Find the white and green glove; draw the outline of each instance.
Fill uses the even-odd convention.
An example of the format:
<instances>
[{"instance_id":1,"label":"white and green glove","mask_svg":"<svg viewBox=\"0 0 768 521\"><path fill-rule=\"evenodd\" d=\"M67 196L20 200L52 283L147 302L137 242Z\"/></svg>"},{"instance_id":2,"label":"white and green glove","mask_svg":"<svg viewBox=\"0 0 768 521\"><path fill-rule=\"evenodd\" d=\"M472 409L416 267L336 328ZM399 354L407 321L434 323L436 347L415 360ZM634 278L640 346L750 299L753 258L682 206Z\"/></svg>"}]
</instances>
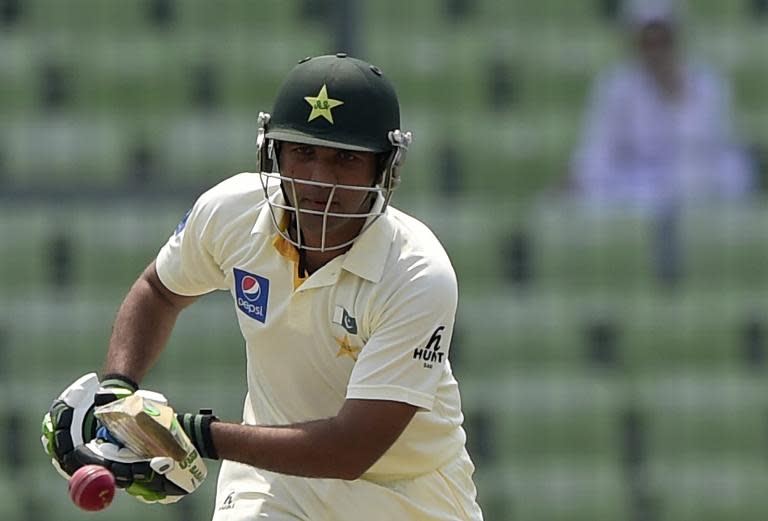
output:
<instances>
[{"instance_id":1,"label":"white and green glove","mask_svg":"<svg viewBox=\"0 0 768 521\"><path fill-rule=\"evenodd\" d=\"M137 391L135 383L119 375L109 375L101 384L95 373L88 373L72 384L55 400L43 420L41 441L46 452L51 457L53 465L59 473L67 479L80 467L89 464L100 465L110 470L114 475L118 486L141 501L152 503L173 503L197 489L206 475L205 467L197 450L181 463L166 457L142 458L124 446L99 424L93 414L94 406L107 404L136 392L161 403L167 404L167 400L161 394L143 390ZM177 415L178 421L197 448L199 440L203 448L210 442L210 422L217 420L212 414L202 415ZM185 416L188 420L185 424L194 431L189 433L182 422ZM200 437L204 429L208 438ZM198 464L190 465L188 461L193 461Z\"/></svg>"},{"instance_id":2,"label":"white and green glove","mask_svg":"<svg viewBox=\"0 0 768 521\"><path fill-rule=\"evenodd\" d=\"M41 440L45 451L52 459L52 464L61 475L67 479L79 468L84 465L75 454L75 449L95 438L98 424L92 410L98 405L103 405L132 394L138 389L137 385L128 378L118 375L107 375L102 383L95 373L88 373L78 379L61 393L53 402L43 419Z\"/></svg>"},{"instance_id":3,"label":"white and green glove","mask_svg":"<svg viewBox=\"0 0 768 521\"><path fill-rule=\"evenodd\" d=\"M110 469L116 475L123 474L126 492L142 502L151 503L175 503L198 488L207 476L207 469L198 451L194 446L189 447L183 461L177 461L169 457L156 457L148 458L140 456L128 448L104 426L100 426L95 439L75 451L89 454L101 459L104 463L98 463ZM157 404L168 406L167 400L162 394L145 390L140 390L135 393ZM171 428L182 428L179 423Z\"/></svg>"}]
</instances>

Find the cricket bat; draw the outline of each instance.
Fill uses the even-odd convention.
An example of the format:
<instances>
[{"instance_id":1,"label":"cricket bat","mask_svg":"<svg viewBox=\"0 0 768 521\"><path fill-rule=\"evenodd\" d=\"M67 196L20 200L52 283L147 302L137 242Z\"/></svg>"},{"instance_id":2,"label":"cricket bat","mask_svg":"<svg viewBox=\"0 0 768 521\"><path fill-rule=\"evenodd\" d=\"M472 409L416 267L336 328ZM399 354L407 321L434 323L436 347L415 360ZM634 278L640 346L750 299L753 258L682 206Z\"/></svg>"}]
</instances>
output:
<instances>
[{"instance_id":1,"label":"cricket bat","mask_svg":"<svg viewBox=\"0 0 768 521\"><path fill-rule=\"evenodd\" d=\"M164 404L142 395L138 392L121 399L96 408L93 413L107 428L112 434L142 458L169 457L181 463L194 448L190 440L178 423L173 409Z\"/></svg>"}]
</instances>

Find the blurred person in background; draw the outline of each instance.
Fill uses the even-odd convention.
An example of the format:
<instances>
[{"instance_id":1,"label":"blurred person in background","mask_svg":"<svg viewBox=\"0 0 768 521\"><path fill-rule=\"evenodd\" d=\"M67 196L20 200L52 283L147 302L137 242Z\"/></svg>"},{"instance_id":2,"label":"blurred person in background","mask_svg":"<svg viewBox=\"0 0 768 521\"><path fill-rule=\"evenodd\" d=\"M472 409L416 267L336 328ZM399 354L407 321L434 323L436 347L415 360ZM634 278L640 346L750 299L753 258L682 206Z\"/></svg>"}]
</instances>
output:
<instances>
[{"instance_id":1,"label":"blurred person in background","mask_svg":"<svg viewBox=\"0 0 768 521\"><path fill-rule=\"evenodd\" d=\"M681 8L670 1L652 0L633 0L623 5L622 20L630 37L632 56L623 63L600 75L594 86L581 145L574 156L571 180L577 194L592 206L625 208L629 206L656 212L668 213L686 203L740 200L750 193L755 182L754 166L743 149L734 139L730 88L724 78L709 66L686 56L682 43Z\"/></svg>"},{"instance_id":2,"label":"blurred person in background","mask_svg":"<svg viewBox=\"0 0 768 521\"><path fill-rule=\"evenodd\" d=\"M682 41L682 8L671 0L631 0L623 5L621 17L630 39L631 56L622 63L601 74L595 82L584 128L582 143L574 155L570 183L578 202L585 204L589 212L629 212L650 219L652 241L651 262L656 279L666 288L671 288L681 279L683 266L680 225L680 212L706 204L707 210L744 201L756 186L756 168L745 148L736 141L732 127L731 93L727 81L710 66L686 55Z\"/></svg>"}]
</instances>

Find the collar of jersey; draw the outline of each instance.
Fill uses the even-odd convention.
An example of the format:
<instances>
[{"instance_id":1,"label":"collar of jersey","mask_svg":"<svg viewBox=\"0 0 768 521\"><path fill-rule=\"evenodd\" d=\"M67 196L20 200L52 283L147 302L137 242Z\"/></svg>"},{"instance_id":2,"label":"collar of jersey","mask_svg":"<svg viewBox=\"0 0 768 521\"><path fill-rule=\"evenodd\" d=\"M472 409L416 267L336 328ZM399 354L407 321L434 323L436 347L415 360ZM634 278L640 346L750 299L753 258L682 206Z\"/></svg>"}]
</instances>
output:
<instances>
[{"instance_id":1,"label":"collar of jersey","mask_svg":"<svg viewBox=\"0 0 768 521\"><path fill-rule=\"evenodd\" d=\"M379 282L382 278L389 251L391 247L394 235L394 229L390 221L387 211L372 224L354 243L352 247L345 255L342 262L342 268L358 276L374 283ZM250 234L278 235L274 225L269 206L266 202L262 206ZM277 191L269 197L276 203L285 204L281 191ZM285 211L279 208L275 208L275 216L279 223L284 219ZM375 207L379 207L384 203L381 197L375 202Z\"/></svg>"}]
</instances>

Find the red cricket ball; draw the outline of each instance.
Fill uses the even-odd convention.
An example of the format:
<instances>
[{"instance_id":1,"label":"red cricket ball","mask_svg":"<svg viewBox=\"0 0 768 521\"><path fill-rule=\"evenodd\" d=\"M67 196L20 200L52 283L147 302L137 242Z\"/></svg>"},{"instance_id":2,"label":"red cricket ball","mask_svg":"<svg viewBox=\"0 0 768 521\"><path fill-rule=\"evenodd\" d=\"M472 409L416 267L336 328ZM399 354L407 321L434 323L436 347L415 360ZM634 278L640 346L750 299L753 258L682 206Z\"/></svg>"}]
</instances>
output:
<instances>
[{"instance_id":1,"label":"red cricket ball","mask_svg":"<svg viewBox=\"0 0 768 521\"><path fill-rule=\"evenodd\" d=\"M77 470L71 477L69 484L69 495L73 502L79 507L88 511L98 511L103 509L110 505L114 497L116 484L115 479L112 473L104 467L97 465L86 465Z\"/></svg>"}]
</instances>

